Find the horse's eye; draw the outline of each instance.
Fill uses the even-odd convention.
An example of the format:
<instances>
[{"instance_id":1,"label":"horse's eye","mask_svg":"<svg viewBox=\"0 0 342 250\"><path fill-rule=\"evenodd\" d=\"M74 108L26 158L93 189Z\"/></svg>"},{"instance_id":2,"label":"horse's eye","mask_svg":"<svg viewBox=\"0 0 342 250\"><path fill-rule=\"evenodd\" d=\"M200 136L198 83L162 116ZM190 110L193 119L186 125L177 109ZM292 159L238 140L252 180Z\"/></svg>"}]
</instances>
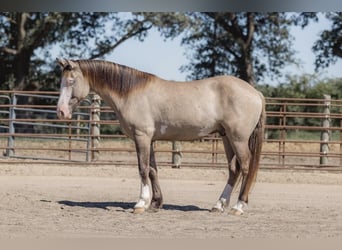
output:
<instances>
[{"instance_id":1,"label":"horse's eye","mask_svg":"<svg viewBox=\"0 0 342 250\"><path fill-rule=\"evenodd\" d=\"M73 86L75 82L75 79L73 78L69 78L67 79L67 83L70 87L70 85Z\"/></svg>"}]
</instances>

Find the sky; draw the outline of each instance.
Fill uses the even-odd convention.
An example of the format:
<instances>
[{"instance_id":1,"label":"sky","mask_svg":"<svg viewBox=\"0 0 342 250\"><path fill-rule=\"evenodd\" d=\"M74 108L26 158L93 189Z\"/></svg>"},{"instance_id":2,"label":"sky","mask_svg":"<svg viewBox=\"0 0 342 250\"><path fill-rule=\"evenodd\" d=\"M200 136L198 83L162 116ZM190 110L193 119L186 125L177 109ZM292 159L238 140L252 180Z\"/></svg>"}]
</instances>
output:
<instances>
[{"instance_id":1,"label":"sky","mask_svg":"<svg viewBox=\"0 0 342 250\"><path fill-rule=\"evenodd\" d=\"M181 73L179 69L182 65L186 64L188 60L185 55L185 48L181 46L181 37L178 37L172 40L163 41L165 40L154 28L151 32L150 30L148 36L143 43L134 38L126 41L114 50L114 52L106 56L105 59L111 61L138 69L147 72L151 73L168 80L184 81L186 77L186 73Z\"/></svg>"},{"instance_id":2,"label":"sky","mask_svg":"<svg viewBox=\"0 0 342 250\"><path fill-rule=\"evenodd\" d=\"M180 67L189 61L185 54L185 48L181 46L181 37L171 40L164 41L164 38L154 29L142 43L136 39L131 39L122 44L113 52L105 57L105 59L111 61L125 65L147 72L151 73L168 80L184 81L187 74L180 71ZM291 28L291 33L294 37L293 48L297 51L296 56L301 62L300 67L296 66L289 66L282 70L283 74L299 75L306 74L312 74L316 73L314 64L315 56L311 49L319 34L323 30L330 27L329 21L320 17L320 23L312 23L305 28L295 27ZM318 73L321 78L328 77L342 77L342 59L338 59L337 63L325 69ZM275 79L272 81L267 78L258 84L268 83L266 84L276 85L284 81L284 78Z\"/></svg>"}]
</instances>

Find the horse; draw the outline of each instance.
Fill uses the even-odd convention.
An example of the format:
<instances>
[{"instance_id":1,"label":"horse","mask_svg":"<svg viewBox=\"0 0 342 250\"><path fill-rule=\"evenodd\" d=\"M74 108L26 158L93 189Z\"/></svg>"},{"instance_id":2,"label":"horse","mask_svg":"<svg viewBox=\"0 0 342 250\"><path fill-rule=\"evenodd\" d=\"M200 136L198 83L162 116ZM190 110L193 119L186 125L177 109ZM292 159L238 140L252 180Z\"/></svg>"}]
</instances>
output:
<instances>
[{"instance_id":1,"label":"horse","mask_svg":"<svg viewBox=\"0 0 342 250\"><path fill-rule=\"evenodd\" d=\"M233 76L218 76L195 81L181 82L165 80L154 75L130 67L107 61L99 60L70 60L57 58L57 62L61 66L62 72L60 87L60 94L57 106L57 116L61 119L71 119L73 111L82 99L86 98L90 91L97 93L116 113L122 129L125 134L134 141L137 155L139 173L141 182L140 195L132 212L137 214L142 213L149 209L161 209L163 204L163 198L158 178L158 171L152 145L155 140L183 141L199 139L217 132L222 138L227 159L229 175L227 182L219 198L210 211L217 212L223 212L228 206L233 189L236 184L241 182L237 203L230 209L230 213L241 215L247 207L249 192L255 181L259 166L265 120L265 101L263 95L247 82Z\"/></svg>"}]
</instances>

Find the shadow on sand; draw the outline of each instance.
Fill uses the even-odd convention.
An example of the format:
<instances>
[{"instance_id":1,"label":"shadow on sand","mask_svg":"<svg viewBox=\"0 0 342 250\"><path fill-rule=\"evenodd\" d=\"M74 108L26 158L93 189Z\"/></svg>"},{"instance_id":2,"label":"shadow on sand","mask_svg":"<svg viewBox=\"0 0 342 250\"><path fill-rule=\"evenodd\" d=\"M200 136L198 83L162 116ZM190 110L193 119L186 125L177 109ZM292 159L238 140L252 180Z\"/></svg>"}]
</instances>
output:
<instances>
[{"instance_id":1,"label":"shadow on sand","mask_svg":"<svg viewBox=\"0 0 342 250\"><path fill-rule=\"evenodd\" d=\"M62 205L74 207L74 206L88 208L98 208L102 209L109 210L110 207L115 207L120 208L125 210L132 209L133 209L135 203L131 202L81 202L65 200L61 200L63 201L58 201L57 203ZM209 211L211 210L201 208L197 206L191 205L178 205L164 204L162 208L163 210L167 210L188 211Z\"/></svg>"}]
</instances>

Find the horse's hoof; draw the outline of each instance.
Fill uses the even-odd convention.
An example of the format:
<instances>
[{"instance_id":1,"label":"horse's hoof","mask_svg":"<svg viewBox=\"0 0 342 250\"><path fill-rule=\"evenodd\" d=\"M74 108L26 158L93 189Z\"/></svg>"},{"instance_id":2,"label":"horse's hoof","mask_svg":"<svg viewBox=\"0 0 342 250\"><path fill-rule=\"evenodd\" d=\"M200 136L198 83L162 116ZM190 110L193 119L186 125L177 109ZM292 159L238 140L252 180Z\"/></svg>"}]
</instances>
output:
<instances>
[{"instance_id":1,"label":"horse's hoof","mask_svg":"<svg viewBox=\"0 0 342 250\"><path fill-rule=\"evenodd\" d=\"M210 211L210 212L215 213L223 213L224 211L223 207L222 209L216 208L218 207L213 207Z\"/></svg>"},{"instance_id":2,"label":"horse's hoof","mask_svg":"<svg viewBox=\"0 0 342 250\"><path fill-rule=\"evenodd\" d=\"M234 215L238 215L238 216L243 214L244 213L243 208L247 208L248 207L246 202L239 200L238 200L237 204L233 207L231 208L230 213L230 214Z\"/></svg>"},{"instance_id":3,"label":"horse's hoof","mask_svg":"<svg viewBox=\"0 0 342 250\"><path fill-rule=\"evenodd\" d=\"M145 212L145 208L143 207L135 207L133 211L133 214L141 214Z\"/></svg>"},{"instance_id":4,"label":"horse's hoof","mask_svg":"<svg viewBox=\"0 0 342 250\"><path fill-rule=\"evenodd\" d=\"M243 210L238 209L234 208L231 208L230 212L228 213L230 214L238 216L242 215L244 213Z\"/></svg>"},{"instance_id":5,"label":"horse's hoof","mask_svg":"<svg viewBox=\"0 0 342 250\"><path fill-rule=\"evenodd\" d=\"M157 210L161 209L163 205L162 200L155 200L157 201L152 201L150 207L150 209L157 209Z\"/></svg>"}]
</instances>

